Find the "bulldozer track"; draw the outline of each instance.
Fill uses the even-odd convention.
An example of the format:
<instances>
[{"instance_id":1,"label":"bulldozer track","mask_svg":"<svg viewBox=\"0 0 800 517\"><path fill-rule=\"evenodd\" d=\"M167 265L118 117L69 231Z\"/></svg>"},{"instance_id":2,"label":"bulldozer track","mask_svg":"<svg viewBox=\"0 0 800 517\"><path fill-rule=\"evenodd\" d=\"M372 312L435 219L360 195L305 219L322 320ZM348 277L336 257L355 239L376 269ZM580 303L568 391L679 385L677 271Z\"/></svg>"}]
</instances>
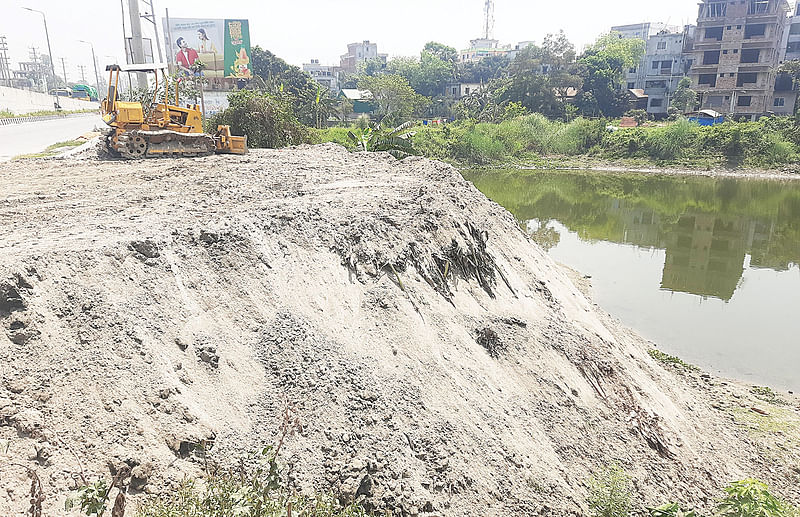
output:
<instances>
[{"instance_id":1,"label":"bulldozer track","mask_svg":"<svg viewBox=\"0 0 800 517\"><path fill-rule=\"evenodd\" d=\"M160 157L197 157L211 155L215 150L215 143L212 136L205 134L189 134L166 130L147 131L143 130L133 130L120 134L117 138L116 146L113 145L113 132L105 136L98 154L114 157L119 157L130 160Z\"/></svg>"}]
</instances>

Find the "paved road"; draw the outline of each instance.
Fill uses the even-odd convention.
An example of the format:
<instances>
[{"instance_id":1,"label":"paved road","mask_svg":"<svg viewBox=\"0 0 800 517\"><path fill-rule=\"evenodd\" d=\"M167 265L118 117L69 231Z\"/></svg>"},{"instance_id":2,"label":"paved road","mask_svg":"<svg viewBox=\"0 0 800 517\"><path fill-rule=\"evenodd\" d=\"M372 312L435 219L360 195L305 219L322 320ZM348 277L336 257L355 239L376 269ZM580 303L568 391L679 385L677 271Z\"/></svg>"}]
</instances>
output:
<instances>
[{"instance_id":1,"label":"paved road","mask_svg":"<svg viewBox=\"0 0 800 517\"><path fill-rule=\"evenodd\" d=\"M9 160L15 156L43 151L46 147L54 143L74 139L83 134L88 132L97 127L102 129L105 125L99 115L90 114L85 116L77 116L45 121L10 125L6 126L0 126L0 162Z\"/></svg>"}]
</instances>

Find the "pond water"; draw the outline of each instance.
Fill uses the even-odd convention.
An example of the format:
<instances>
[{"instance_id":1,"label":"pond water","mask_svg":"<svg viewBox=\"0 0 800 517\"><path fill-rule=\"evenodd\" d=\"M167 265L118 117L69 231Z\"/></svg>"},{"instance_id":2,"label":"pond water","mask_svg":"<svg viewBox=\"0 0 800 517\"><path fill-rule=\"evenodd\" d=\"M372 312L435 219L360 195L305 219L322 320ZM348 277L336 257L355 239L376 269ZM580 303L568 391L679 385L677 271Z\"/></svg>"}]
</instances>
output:
<instances>
[{"instance_id":1,"label":"pond water","mask_svg":"<svg viewBox=\"0 0 800 517\"><path fill-rule=\"evenodd\" d=\"M800 392L800 191L800 181L786 181L631 174L502 170L463 172L483 193L512 212L532 237L558 261L592 277L594 302L658 345L660 349L715 373L757 384Z\"/></svg>"}]
</instances>

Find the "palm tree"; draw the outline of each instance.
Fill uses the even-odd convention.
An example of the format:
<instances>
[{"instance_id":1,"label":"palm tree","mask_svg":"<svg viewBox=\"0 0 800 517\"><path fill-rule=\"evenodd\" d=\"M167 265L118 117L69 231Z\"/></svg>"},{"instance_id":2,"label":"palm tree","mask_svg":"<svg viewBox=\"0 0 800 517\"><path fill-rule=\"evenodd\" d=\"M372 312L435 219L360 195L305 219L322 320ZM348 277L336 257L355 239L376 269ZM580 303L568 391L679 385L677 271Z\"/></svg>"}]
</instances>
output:
<instances>
[{"instance_id":1,"label":"palm tree","mask_svg":"<svg viewBox=\"0 0 800 517\"><path fill-rule=\"evenodd\" d=\"M317 87L313 90L307 90L304 94L303 99L303 106L304 110L309 116L315 128L322 128L324 124L335 110L336 100L330 96L330 90L320 85L315 83Z\"/></svg>"}]
</instances>

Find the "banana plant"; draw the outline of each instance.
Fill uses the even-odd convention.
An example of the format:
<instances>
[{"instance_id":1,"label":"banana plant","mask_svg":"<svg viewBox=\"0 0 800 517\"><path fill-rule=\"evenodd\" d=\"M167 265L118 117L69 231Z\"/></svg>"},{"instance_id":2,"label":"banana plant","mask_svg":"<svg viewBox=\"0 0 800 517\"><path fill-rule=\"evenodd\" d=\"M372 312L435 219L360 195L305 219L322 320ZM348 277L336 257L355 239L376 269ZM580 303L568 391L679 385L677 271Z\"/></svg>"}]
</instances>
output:
<instances>
[{"instance_id":1,"label":"banana plant","mask_svg":"<svg viewBox=\"0 0 800 517\"><path fill-rule=\"evenodd\" d=\"M362 152L388 152L397 159L401 159L410 155L414 155L418 154L413 146L412 137L417 133L410 130L416 123L409 121L393 129L387 129L378 124L374 124L363 129L357 129L348 131L348 138L356 145L358 150Z\"/></svg>"}]
</instances>

